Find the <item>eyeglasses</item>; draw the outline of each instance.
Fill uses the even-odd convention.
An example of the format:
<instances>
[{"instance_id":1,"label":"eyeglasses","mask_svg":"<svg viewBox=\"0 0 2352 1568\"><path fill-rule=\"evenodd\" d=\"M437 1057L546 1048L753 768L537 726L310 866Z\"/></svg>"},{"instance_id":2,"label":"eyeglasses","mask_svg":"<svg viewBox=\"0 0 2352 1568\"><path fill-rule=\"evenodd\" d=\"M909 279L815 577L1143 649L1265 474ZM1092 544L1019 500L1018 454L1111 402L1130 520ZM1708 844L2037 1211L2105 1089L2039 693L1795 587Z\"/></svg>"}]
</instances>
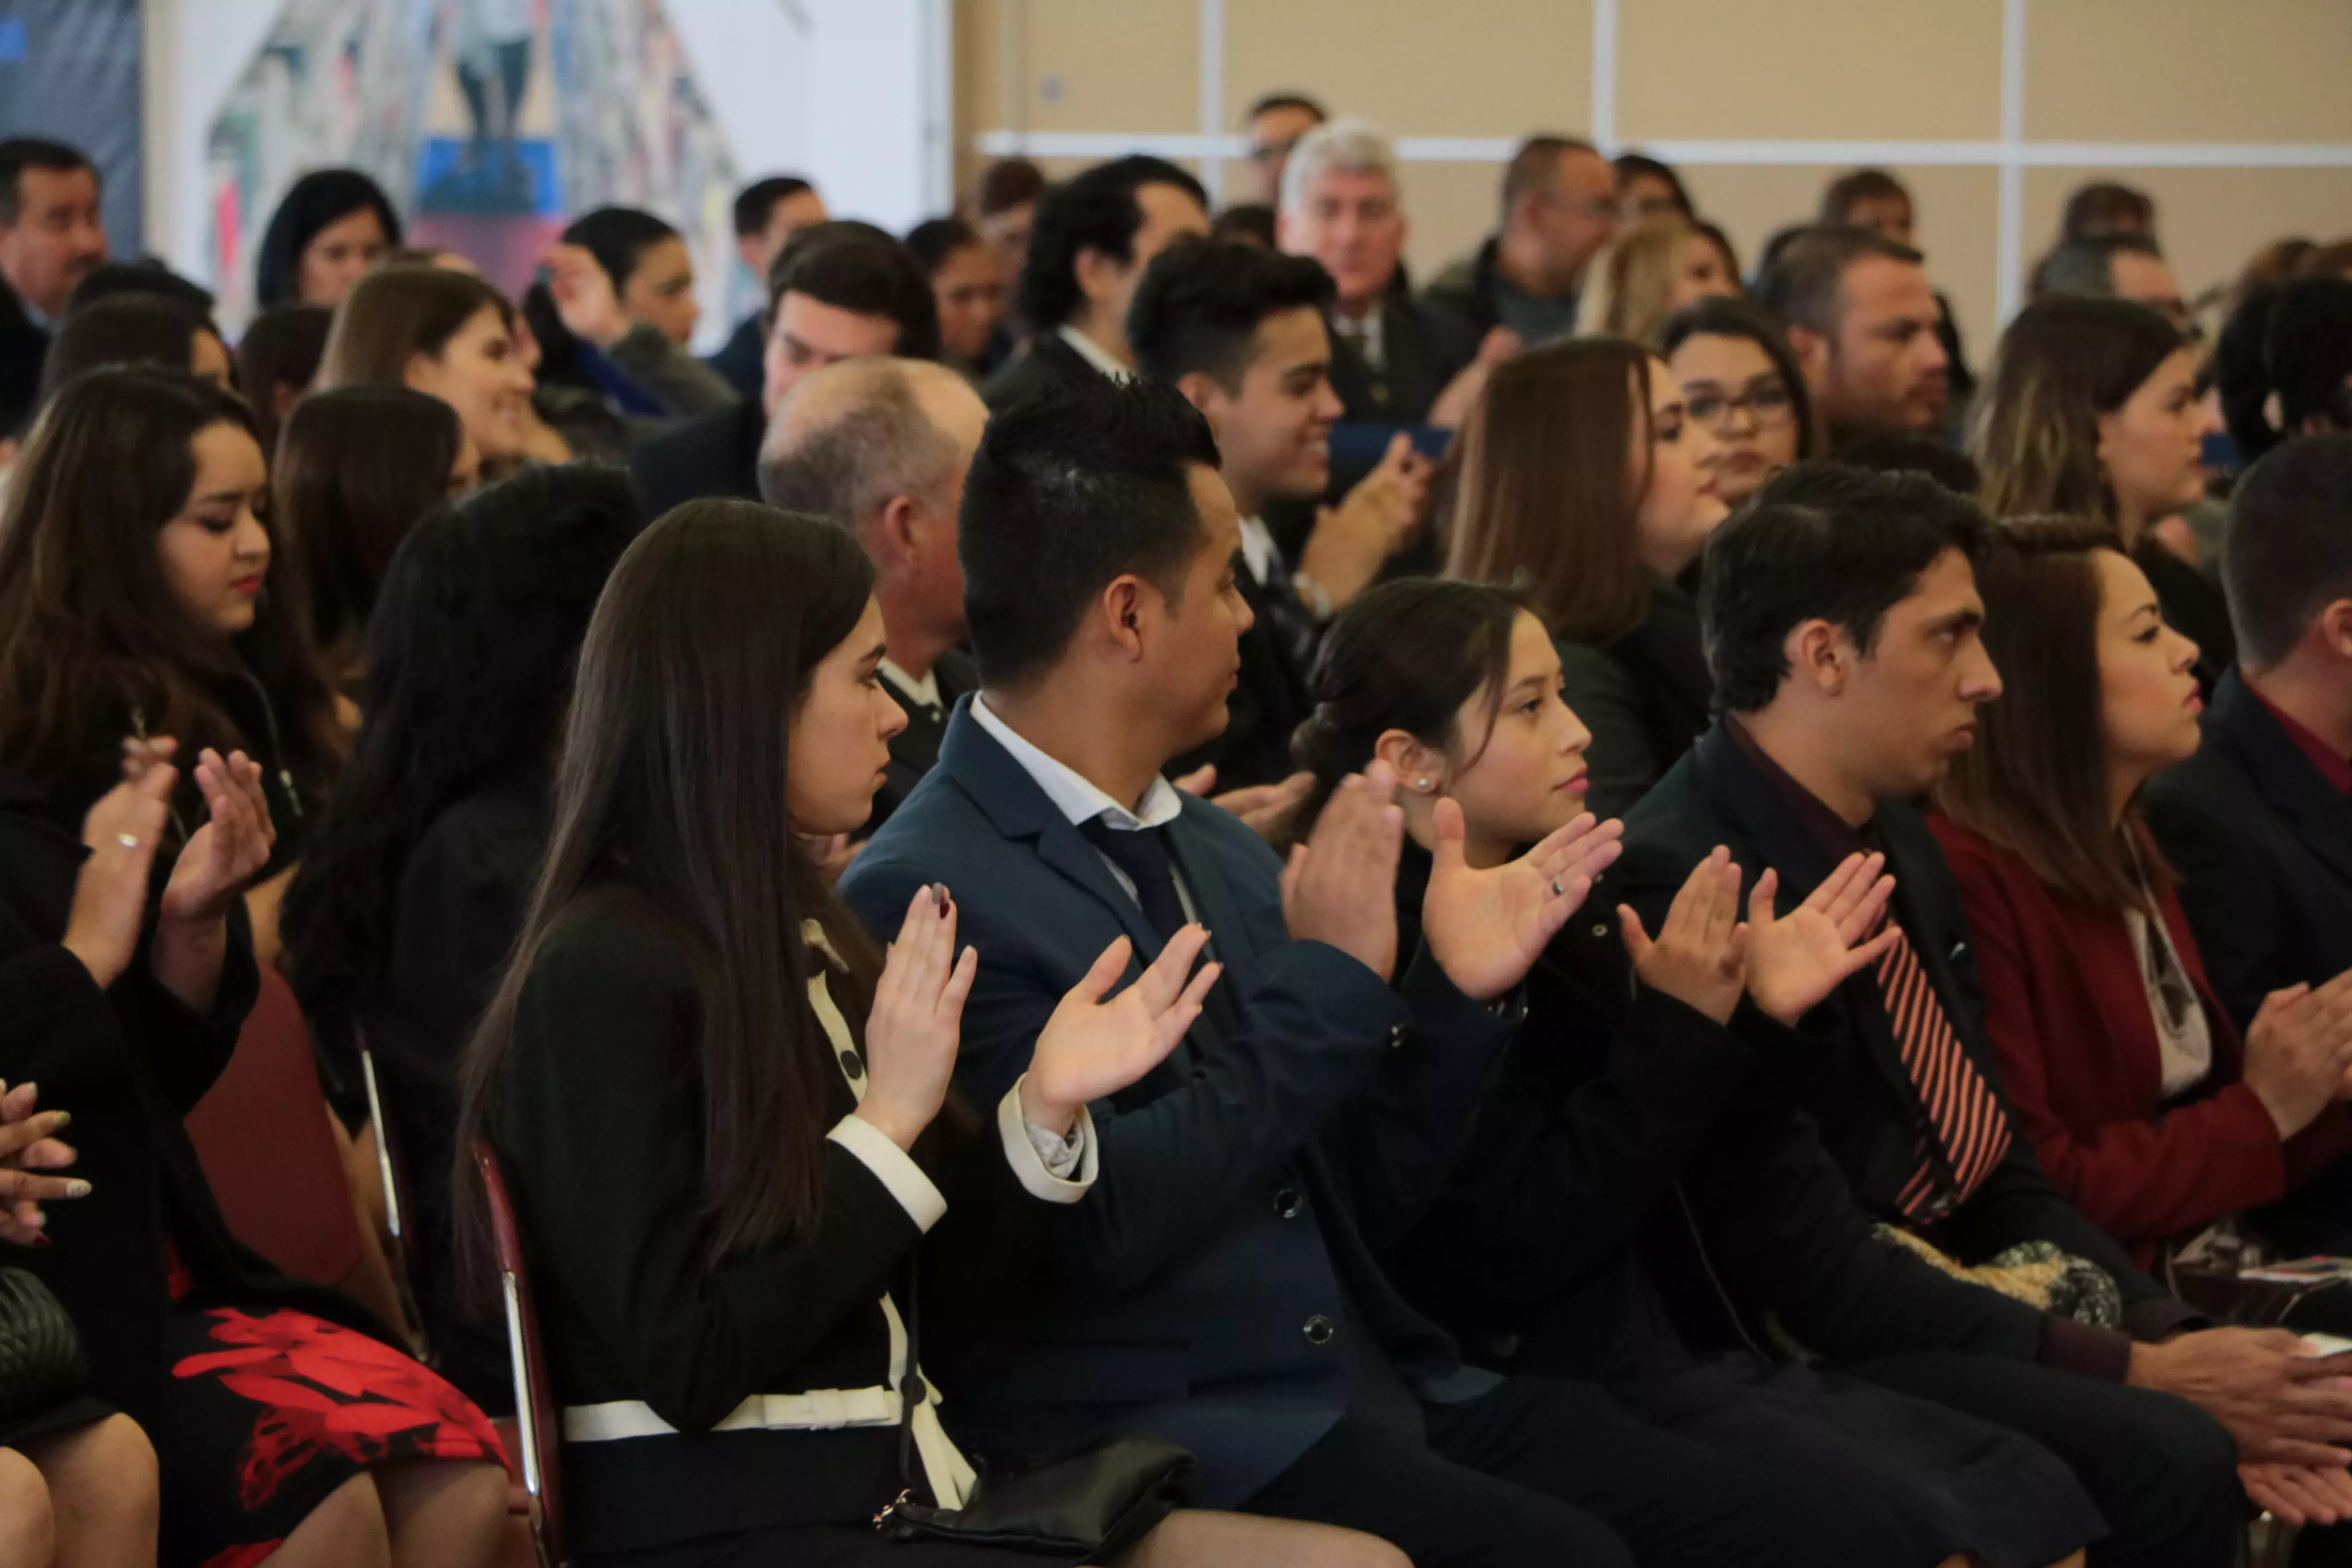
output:
<instances>
[{"instance_id":1,"label":"eyeglasses","mask_svg":"<svg viewBox=\"0 0 2352 1568\"><path fill-rule=\"evenodd\" d=\"M1773 427L1792 418L1793 404L1790 392L1777 382L1756 385L1736 397L1710 392L1693 392L1686 395L1685 406L1688 416L1718 429L1727 426L1736 413L1744 413L1759 427Z\"/></svg>"}]
</instances>

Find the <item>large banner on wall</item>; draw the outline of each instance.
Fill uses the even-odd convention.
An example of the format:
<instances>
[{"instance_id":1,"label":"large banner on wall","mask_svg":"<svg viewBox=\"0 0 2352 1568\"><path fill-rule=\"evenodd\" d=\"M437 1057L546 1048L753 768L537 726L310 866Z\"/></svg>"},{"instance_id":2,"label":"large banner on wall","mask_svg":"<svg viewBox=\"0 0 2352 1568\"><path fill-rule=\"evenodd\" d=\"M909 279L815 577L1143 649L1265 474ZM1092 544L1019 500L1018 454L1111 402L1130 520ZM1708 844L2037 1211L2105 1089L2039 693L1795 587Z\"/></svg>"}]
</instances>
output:
<instances>
[{"instance_id":1,"label":"large banner on wall","mask_svg":"<svg viewBox=\"0 0 2352 1568\"><path fill-rule=\"evenodd\" d=\"M139 0L0 0L0 137L37 133L82 148L102 174L104 219L116 254L137 254L142 247L142 38Z\"/></svg>"}]
</instances>

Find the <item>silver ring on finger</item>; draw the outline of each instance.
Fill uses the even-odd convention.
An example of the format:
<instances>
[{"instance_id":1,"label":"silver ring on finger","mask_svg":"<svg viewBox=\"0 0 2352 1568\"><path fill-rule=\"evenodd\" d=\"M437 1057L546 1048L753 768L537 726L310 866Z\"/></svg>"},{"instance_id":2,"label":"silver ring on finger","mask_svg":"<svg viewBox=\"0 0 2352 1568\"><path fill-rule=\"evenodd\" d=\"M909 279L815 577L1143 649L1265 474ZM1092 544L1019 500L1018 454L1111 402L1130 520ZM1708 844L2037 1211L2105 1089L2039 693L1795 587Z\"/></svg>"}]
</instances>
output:
<instances>
[{"instance_id":1,"label":"silver ring on finger","mask_svg":"<svg viewBox=\"0 0 2352 1568\"><path fill-rule=\"evenodd\" d=\"M1554 897L1563 897L1565 893L1565 889L1561 881L1558 879L1552 879L1549 883L1550 891Z\"/></svg>"}]
</instances>

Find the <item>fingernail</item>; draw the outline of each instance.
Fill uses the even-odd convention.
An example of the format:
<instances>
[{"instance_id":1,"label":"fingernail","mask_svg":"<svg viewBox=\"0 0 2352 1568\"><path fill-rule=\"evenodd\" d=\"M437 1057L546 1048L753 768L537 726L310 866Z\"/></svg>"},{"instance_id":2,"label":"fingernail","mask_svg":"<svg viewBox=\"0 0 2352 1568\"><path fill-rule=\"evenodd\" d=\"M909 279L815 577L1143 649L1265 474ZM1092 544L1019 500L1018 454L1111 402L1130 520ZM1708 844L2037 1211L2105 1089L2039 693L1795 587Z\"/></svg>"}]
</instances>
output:
<instances>
[{"instance_id":1,"label":"fingernail","mask_svg":"<svg viewBox=\"0 0 2352 1568\"><path fill-rule=\"evenodd\" d=\"M80 1198L89 1195L91 1190L89 1181L76 1178L67 1182L66 1195L69 1198Z\"/></svg>"},{"instance_id":2,"label":"fingernail","mask_svg":"<svg viewBox=\"0 0 2352 1568\"><path fill-rule=\"evenodd\" d=\"M70 1124L71 1115L69 1111L60 1110L52 1113L54 1120L52 1123L53 1130L63 1130Z\"/></svg>"}]
</instances>

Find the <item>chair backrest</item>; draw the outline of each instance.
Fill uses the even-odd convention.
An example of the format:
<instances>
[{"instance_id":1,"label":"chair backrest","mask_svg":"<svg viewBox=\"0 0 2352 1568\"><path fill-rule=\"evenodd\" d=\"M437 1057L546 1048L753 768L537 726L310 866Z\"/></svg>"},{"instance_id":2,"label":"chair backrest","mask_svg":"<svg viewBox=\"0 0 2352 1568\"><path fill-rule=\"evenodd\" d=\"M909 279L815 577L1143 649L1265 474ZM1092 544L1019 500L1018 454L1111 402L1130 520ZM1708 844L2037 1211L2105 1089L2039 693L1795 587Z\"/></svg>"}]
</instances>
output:
<instances>
[{"instance_id":1,"label":"chair backrest","mask_svg":"<svg viewBox=\"0 0 2352 1568\"><path fill-rule=\"evenodd\" d=\"M385 1113L375 1062L362 1027L355 1021L352 1026L373 1137L378 1177L384 1194L386 1228L390 1244L390 1262L402 1305L424 1348L424 1360L433 1365L428 1321L420 1306L425 1295L415 1273L416 1261L411 1236L413 1209L404 1179L404 1166L397 1152L394 1130Z\"/></svg>"},{"instance_id":2,"label":"chair backrest","mask_svg":"<svg viewBox=\"0 0 2352 1568\"><path fill-rule=\"evenodd\" d=\"M565 1562L562 1524L562 1492L558 1452L562 1440L561 1414L546 1368L518 1219L494 1150L487 1140L477 1139L469 1150L486 1196L504 1299L524 1483L530 1502L530 1521L543 1568L563 1568Z\"/></svg>"},{"instance_id":3,"label":"chair backrest","mask_svg":"<svg viewBox=\"0 0 2352 1568\"><path fill-rule=\"evenodd\" d=\"M290 1276L331 1286L342 1283L359 1263L363 1241L306 1023L289 986L273 967L262 967L258 996L225 1071L184 1120L206 1178L231 1233Z\"/></svg>"}]
</instances>

